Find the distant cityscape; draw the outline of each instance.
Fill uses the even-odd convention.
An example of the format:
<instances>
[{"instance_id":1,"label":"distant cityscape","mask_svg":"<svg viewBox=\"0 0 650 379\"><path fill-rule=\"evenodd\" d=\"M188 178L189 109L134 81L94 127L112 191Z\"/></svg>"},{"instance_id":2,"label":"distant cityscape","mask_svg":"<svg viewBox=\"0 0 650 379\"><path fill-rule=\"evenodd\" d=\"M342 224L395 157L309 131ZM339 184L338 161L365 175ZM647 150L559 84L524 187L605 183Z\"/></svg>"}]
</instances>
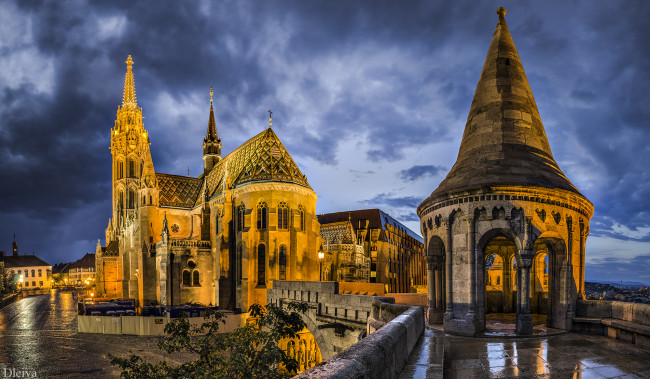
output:
<instances>
[{"instance_id":1,"label":"distant cityscape","mask_svg":"<svg viewBox=\"0 0 650 379\"><path fill-rule=\"evenodd\" d=\"M639 303L650 304L650 287L646 284L638 282L622 281L604 281L600 282L585 282L585 292L587 300L611 300L635 303Z\"/></svg>"}]
</instances>

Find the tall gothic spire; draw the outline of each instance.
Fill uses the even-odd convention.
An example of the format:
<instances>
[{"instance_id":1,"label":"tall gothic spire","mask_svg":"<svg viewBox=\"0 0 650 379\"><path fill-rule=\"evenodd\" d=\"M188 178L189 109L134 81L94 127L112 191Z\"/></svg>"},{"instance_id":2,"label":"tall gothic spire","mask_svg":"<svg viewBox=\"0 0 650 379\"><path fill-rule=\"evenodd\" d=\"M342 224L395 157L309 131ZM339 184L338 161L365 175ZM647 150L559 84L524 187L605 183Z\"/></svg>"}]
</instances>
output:
<instances>
[{"instance_id":1,"label":"tall gothic spire","mask_svg":"<svg viewBox=\"0 0 650 379\"><path fill-rule=\"evenodd\" d=\"M133 61L131 55L129 55L125 63L127 64L127 71L125 75L124 91L123 96L123 107L130 106L137 106L135 89L134 80L132 69Z\"/></svg>"},{"instance_id":2,"label":"tall gothic spire","mask_svg":"<svg viewBox=\"0 0 650 379\"><path fill-rule=\"evenodd\" d=\"M216 124L214 115L213 102L213 89L214 88L210 87L210 107L209 122L207 131L206 136L206 141L215 141L219 139L217 133L216 128Z\"/></svg>"},{"instance_id":3,"label":"tall gothic spire","mask_svg":"<svg viewBox=\"0 0 650 379\"><path fill-rule=\"evenodd\" d=\"M443 197L455 192L500 185L533 186L567 190L579 194L579 192L565 176L554 160L540 116L521 61L505 21L506 10L500 7L497 11L499 18L474 95L456 162L447 176L432 194L431 198Z\"/></svg>"}]
</instances>

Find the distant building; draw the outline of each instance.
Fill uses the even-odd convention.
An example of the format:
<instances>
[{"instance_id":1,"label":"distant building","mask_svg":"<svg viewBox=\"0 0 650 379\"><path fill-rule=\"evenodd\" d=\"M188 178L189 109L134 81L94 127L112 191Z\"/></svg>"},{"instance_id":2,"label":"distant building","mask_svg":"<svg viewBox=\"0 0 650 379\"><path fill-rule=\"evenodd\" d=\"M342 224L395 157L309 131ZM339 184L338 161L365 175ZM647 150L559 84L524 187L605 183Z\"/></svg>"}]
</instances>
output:
<instances>
[{"instance_id":1,"label":"distant building","mask_svg":"<svg viewBox=\"0 0 650 379\"><path fill-rule=\"evenodd\" d=\"M325 241L328 236L329 231L341 224L349 222L354 230L355 244L361 245L366 256L370 259L369 276L369 283L385 283L386 291L397 293L416 292L416 286L426 286L426 260L424 254L423 239L418 235L386 213L378 209L366 209L318 215L318 220L321 225L321 235Z\"/></svg>"},{"instance_id":2,"label":"distant building","mask_svg":"<svg viewBox=\"0 0 650 379\"><path fill-rule=\"evenodd\" d=\"M18 289L47 289L51 288L51 274L52 266L41 259L34 255L19 255L16 241L14 234L13 248L13 252L11 256L2 254L2 258L6 271L17 285Z\"/></svg>"},{"instance_id":3,"label":"distant building","mask_svg":"<svg viewBox=\"0 0 650 379\"><path fill-rule=\"evenodd\" d=\"M55 264L52 269L53 286L66 286L70 284L69 277L69 272L70 266L75 262L69 262L67 263L63 263Z\"/></svg>"},{"instance_id":4,"label":"distant building","mask_svg":"<svg viewBox=\"0 0 650 379\"><path fill-rule=\"evenodd\" d=\"M324 256L321 269L322 273L321 280L326 281L363 282L368 283L370 278L370 258L364 251L363 243L357 237L351 222L347 220L348 221L336 222L321 226L320 234L323 239L323 248Z\"/></svg>"},{"instance_id":5,"label":"distant building","mask_svg":"<svg viewBox=\"0 0 650 379\"><path fill-rule=\"evenodd\" d=\"M69 283L75 285L94 284L95 276L95 254L86 253L82 258L71 264L68 268L68 275ZM87 279L90 283L84 283Z\"/></svg>"}]
</instances>

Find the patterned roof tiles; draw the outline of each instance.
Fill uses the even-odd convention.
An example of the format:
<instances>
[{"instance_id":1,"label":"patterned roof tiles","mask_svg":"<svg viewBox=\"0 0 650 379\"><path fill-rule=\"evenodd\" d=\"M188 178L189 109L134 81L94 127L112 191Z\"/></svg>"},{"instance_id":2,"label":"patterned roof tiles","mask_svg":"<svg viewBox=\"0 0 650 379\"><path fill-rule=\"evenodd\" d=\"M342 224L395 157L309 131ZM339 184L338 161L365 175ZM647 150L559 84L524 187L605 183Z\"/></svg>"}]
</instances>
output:
<instances>
[{"instance_id":1,"label":"patterned roof tiles","mask_svg":"<svg viewBox=\"0 0 650 379\"><path fill-rule=\"evenodd\" d=\"M160 204L164 206L170 206L186 208L193 208L201 191L203 179L168 174L156 173L156 177L158 184L160 200Z\"/></svg>"}]
</instances>

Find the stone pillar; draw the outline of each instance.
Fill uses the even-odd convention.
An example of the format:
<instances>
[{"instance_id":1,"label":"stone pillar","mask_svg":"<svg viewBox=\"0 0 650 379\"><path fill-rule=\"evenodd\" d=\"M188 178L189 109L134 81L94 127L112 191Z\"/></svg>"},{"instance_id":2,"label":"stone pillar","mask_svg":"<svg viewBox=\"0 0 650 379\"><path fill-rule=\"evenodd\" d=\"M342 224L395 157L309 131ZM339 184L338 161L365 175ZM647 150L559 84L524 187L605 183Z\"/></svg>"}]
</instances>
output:
<instances>
[{"instance_id":1,"label":"stone pillar","mask_svg":"<svg viewBox=\"0 0 650 379\"><path fill-rule=\"evenodd\" d=\"M567 316L566 314L568 330L570 329L572 320L575 314L575 303L576 299L575 295L576 291L576 285L573 273L573 266L572 262L573 254L573 236L572 221L571 217L567 217L566 222L568 235L567 246L567 270L566 274L567 280L567 284L566 288L567 292L566 296L567 304Z\"/></svg>"},{"instance_id":2,"label":"stone pillar","mask_svg":"<svg viewBox=\"0 0 650 379\"><path fill-rule=\"evenodd\" d=\"M428 313L429 317L428 322L430 324L434 324L442 322L442 315L437 305L439 297L439 289L436 284L436 273L438 266L434 256L429 255L427 258L427 276L428 298Z\"/></svg>"},{"instance_id":3,"label":"stone pillar","mask_svg":"<svg viewBox=\"0 0 650 379\"><path fill-rule=\"evenodd\" d=\"M466 220L468 224L468 246L470 269L469 288L470 300L469 309L465 319L472 321L476 318L477 298L477 257L475 245L475 216L468 216Z\"/></svg>"},{"instance_id":4,"label":"stone pillar","mask_svg":"<svg viewBox=\"0 0 650 379\"><path fill-rule=\"evenodd\" d=\"M522 335L531 335L533 332L533 321L530 312L530 269L534 259L533 244L531 238L531 219L527 217L524 220L524 234L523 249L519 251L517 258L518 271L517 296L518 302L517 306L516 325L516 333Z\"/></svg>"},{"instance_id":5,"label":"stone pillar","mask_svg":"<svg viewBox=\"0 0 650 379\"><path fill-rule=\"evenodd\" d=\"M442 311L442 302L443 298L442 287L442 262L439 262L435 272L435 280L436 290L435 288L436 294L436 309L440 311Z\"/></svg>"},{"instance_id":6,"label":"stone pillar","mask_svg":"<svg viewBox=\"0 0 650 379\"><path fill-rule=\"evenodd\" d=\"M445 244L446 252L445 261L446 259L446 270L445 274L446 282L446 286L445 290L446 294L446 311L444 315L444 320L450 320L454 318L453 308L452 275L452 229L451 220L445 219L445 224L447 239Z\"/></svg>"}]
</instances>

